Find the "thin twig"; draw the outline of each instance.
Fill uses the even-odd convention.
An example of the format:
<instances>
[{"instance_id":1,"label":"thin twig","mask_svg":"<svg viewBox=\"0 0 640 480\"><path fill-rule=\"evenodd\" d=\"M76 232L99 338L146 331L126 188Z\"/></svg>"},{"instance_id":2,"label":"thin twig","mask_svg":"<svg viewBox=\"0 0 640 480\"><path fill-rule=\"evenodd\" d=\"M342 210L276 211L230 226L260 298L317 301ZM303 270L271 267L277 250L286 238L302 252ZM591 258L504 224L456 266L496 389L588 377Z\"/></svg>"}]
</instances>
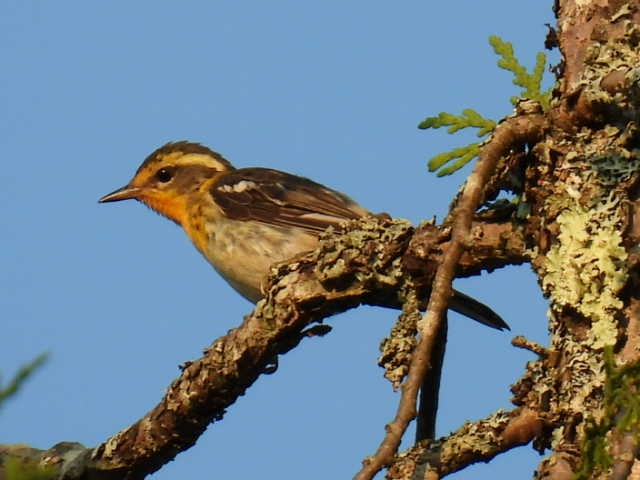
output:
<instances>
[{"instance_id":1,"label":"thin twig","mask_svg":"<svg viewBox=\"0 0 640 480\"><path fill-rule=\"evenodd\" d=\"M515 347L530 351L536 354L541 357L545 357L549 355L549 350L541 345L521 335L518 335L512 339L511 344Z\"/></svg>"},{"instance_id":2,"label":"thin twig","mask_svg":"<svg viewBox=\"0 0 640 480\"><path fill-rule=\"evenodd\" d=\"M401 396L395 418L386 428L386 434L374 456L364 460L362 469L355 475L354 480L371 480L381 469L390 464L400 444L402 438L409 424L416 417L416 406L419 387L430 365L430 353L433 348L442 319L452 293L452 284L459 260L466 247L474 213L483 199L484 186L491 176L499 159L513 147L540 138L546 121L542 115L526 115L507 119L496 128L490 141L485 145L473 170L469 177L453 214L453 225L450 245L444 255L436 273L427 310L421 322L421 336L411 362L408 375L401 389Z\"/></svg>"}]
</instances>

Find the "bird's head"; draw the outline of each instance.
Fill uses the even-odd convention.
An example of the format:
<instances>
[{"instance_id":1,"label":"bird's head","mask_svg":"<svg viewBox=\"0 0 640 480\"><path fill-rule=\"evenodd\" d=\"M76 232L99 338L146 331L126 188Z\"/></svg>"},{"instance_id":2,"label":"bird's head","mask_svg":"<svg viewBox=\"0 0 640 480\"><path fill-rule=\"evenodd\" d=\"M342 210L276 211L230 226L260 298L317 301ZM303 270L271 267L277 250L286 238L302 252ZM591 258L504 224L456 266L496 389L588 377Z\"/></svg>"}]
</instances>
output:
<instances>
[{"instance_id":1,"label":"bird's head","mask_svg":"<svg viewBox=\"0 0 640 480\"><path fill-rule=\"evenodd\" d=\"M204 182L220 174L235 169L232 165L219 154L200 144L185 141L169 143L159 148L146 158L128 184L98 199L102 203L133 199L139 200L149 207L179 224L184 225L186 220L187 211L186 206L189 196L198 190Z\"/></svg>"}]
</instances>

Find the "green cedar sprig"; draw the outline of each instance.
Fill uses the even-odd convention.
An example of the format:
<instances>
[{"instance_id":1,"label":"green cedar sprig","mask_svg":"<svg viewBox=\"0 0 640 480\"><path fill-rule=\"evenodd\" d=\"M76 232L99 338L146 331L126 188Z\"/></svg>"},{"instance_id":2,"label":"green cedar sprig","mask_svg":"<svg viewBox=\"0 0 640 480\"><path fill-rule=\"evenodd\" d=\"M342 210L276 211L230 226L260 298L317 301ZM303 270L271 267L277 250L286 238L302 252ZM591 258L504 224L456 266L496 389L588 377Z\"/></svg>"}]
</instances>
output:
<instances>
[{"instance_id":1,"label":"green cedar sprig","mask_svg":"<svg viewBox=\"0 0 640 480\"><path fill-rule=\"evenodd\" d=\"M473 109L465 109L461 115L457 115L445 112L441 112L437 117L428 117L419 124L419 129L434 129L447 127L447 133L454 133L465 128L478 128L477 136L482 137L488 134L494 130L496 123L493 121L484 117ZM429 171L437 171L438 176L448 175L460 169L478 155L480 150L480 142L461 147L455 148L450 151L441 153L436 155L429 160L428 165Z\"/></svg>"},{"instance_id":2,"label":"green cedar sprig","mask_svg":"<svg viewBox=\"0 0 640 480\"><path fill-rule=\"evenodd\" d=\"M506 42L497 36L494 35L489 37L489 42L493 48L495 53L501 57L498 61L498 66L503 69L512 72L514 78L511 83L522 88L521 93L519 97L511 97L512 104L516 105L519 100L525 98L538 101L544 110L548 109L550 105L551 93L551 88L544 91L541 90L542 80L546 64L546 56L543 52L539 52L536 56L536 62L532 73L528 72L526 67L521 64L515 56L513 46L510 42Z\"/></svg>"},{"instance_id":3,"label":"green cedar sprig","mask_svg":"<svg viewBox=\"0 0 640 480\"><path fill-rule=\"evenodd\" d=\"M551 96L551 89L541 91L541 85L546 63L546 57L544 53L538 53L532 74L528 72L526 68L516 59L512 44L503 40L497 36L490 36L489 41L496 54L500 56L498 66L513 73L513 83L522 88L520 97L512 97L511 101L514 105L520 100L525 98L538 101L544 110L549 108ZM464 128L478 128L477 137L482 138L492 133L496 126L496 122L484 117L473 109L464 109L461 115L443 112L434 117L428 117L419 124L420 129L435 129L448 126L447 132L452 134ZM448 175L458 170L478 156L480 151L481 141L438 154L429 160L428 167L430 171L436 171L438 176Z\"/></svg>"},{"instance_id":4,"label":"green cedar sprig","mask_svg":"<svg viewBox=\"0 0 640 480\"><path fill-rule=\"evenodd\" d=\"M492 132L495 128L496 122L484 117L473 109L464 109L461 116L445 112L441 112L437 117L428 117L419 124L420 129L448 127L447 132L454 133L465 128L480 128L476 136L482 137Z\"/></svg>"}]
</instances>

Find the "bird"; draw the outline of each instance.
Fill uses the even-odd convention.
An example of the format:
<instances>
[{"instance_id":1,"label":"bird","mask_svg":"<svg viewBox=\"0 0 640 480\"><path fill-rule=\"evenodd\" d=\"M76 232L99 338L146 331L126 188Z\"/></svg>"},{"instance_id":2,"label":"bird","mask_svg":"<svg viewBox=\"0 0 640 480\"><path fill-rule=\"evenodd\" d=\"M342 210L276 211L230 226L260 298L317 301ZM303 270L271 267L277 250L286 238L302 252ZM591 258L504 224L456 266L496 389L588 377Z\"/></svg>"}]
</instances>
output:
<instances>
[{"instance_id":1,"label":"bird","mask_svg":"<svg viewBox=\"0 0 640 480\"><path fill-rule=\"evenodd\" d=\"M288 260L302 253L314 250L318 243L319 235L331 226L373 214L346 195L304 177L268 168L256 167L236 168L220 154L199 143L187 141L169 142L156 149L144 160L128 183L97 200L103 203L135 199L181 226L195 246L212 266L234 289L251 302L256 303L264 296L262 287L272 265ZM489 307L459 291L454 290L449 304L449 308L490 327L500 330L509 328L502 318Z\"/></svg>"}]
</instances>

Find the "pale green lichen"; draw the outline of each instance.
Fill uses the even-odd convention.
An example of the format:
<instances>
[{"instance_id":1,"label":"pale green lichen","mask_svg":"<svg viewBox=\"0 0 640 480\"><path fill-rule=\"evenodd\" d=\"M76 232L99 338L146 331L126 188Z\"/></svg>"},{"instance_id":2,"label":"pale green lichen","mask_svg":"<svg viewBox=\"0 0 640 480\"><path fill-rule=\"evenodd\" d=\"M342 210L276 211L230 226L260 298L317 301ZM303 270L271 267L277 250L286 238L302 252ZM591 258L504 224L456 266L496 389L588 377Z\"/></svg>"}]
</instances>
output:
<instances>
[{"instance_id":1,"label":"pale green lichen","mask_svg":"<svg viewBox=\"0 0 640 480\"><path fill-rule=\"evenodd\" d=\"M573 416L579 416L586 408L592 418L600 418L603 414L599 400L606 380L601 354L595 354L591 349L587 349L579 342L569 341L564 344L565 350L571 359L564 368L567 373L567 377L560 394L561 402L566 412L571 412ZM575 427L581 436L584 426L583 422Z\"/></svg>"},{"instance_id":2,"label":"pale green lichen","mask_svg":"<svg viewBox=\"0 0 640 480\"><path fill-rule=\"evenodd\" d=\"M498 409L497 411L486 419L480 422L466 422L455 432L448 437L442 446L441 459L455 458L460 457L461 453L475 452L481 455L486 455L491 453L501 441L500 434L507 425L510 420L510 415L502 409Z\"/></svg>"},{"instance_id":3,"label":"pale green lichen","mask_svg":"<svg viewBox=\"0 0 640 480\"><path fill-rule=\"evenodd\" d=\"M553 451L556 451L561 444L565 441L564 436L565 425L561 425L554 430L553 431L551 437L551 444L550 446Z\"/></svg>"},{"instance_id":4,"label":"pale green lichen","mask_svg":"<svg viewBox=\"0 0 640 480\"><path fill-rule=\"evenodd\" d=\"M625 35L605 42L594 42L585 50L584 67L579 84L573 87L580 90L583 98L592 104L612 104L624 110L637 108L638 99L635 81L637 77L637 66L640 60L640 51L637 47L637 40L640 36L640 29L632 18L625 18L627 14L624 4L620 11L619 19L616 24L625 31ZM606 79L609 74L616 71L624 74L628 84L623 88L608 91L602 87L602 81Z\"/></svg>"},{"instance_id":5,"label":"pale green lichen","mask_svg":"<svg viewBox=\"0 0 640 480\"><path fill-rule=\"evenodd\" d=\"M411 223L403 219L389 219L370 217L365 219L348 222L337 228L330 228L320 236L320 240L318 248L317 273L318 278L323 285L330 286L337 282L350 283L355 282L368 285L395 285L402 276L402 263L400 257L389 257L389 253L386 249L386 245L403 242L412 230ZM367 261L366 266L361 265L361 261ZM368 252L363 256L362 251Z\"/></svg>"},{"instance_id":6,"label":"pale green lichen","mask_svg":"<svg viewBox=\"0 0 640 480\"><path fill-rule=\"evenodd\" d=\"M419 309L419 302L416 290L409 281L402 287L401 295L404 300L402 313L391 330L390 334L381 341L380 348L381 353L377 364L385 369L384 375L392 384L394 390L399 389L409 370L410 361L417 343L417 324L421 317L421 313Z\"/></svg>"},{"instance_id":7,"label":"pale green lichen","mask_svg":"<svg viewBox=\"0 0 640 480\"><path fill-rule=\"evenodd\" d=\"M543 279L543 287L550 295L556 307L570 306L592 321L592 326L588 340L595 349L615 344L617 333L614 316L623 306L618 294L626 282L628 275L625 265L627 253L622 244L622 236L620 232L622 225L619 202L615 197L611 196L590 208L585 207L576 202L574 206L563 211L557 219L560 230L557 240L546 255L546 274Z\"/></svg>"}]
</instances>

